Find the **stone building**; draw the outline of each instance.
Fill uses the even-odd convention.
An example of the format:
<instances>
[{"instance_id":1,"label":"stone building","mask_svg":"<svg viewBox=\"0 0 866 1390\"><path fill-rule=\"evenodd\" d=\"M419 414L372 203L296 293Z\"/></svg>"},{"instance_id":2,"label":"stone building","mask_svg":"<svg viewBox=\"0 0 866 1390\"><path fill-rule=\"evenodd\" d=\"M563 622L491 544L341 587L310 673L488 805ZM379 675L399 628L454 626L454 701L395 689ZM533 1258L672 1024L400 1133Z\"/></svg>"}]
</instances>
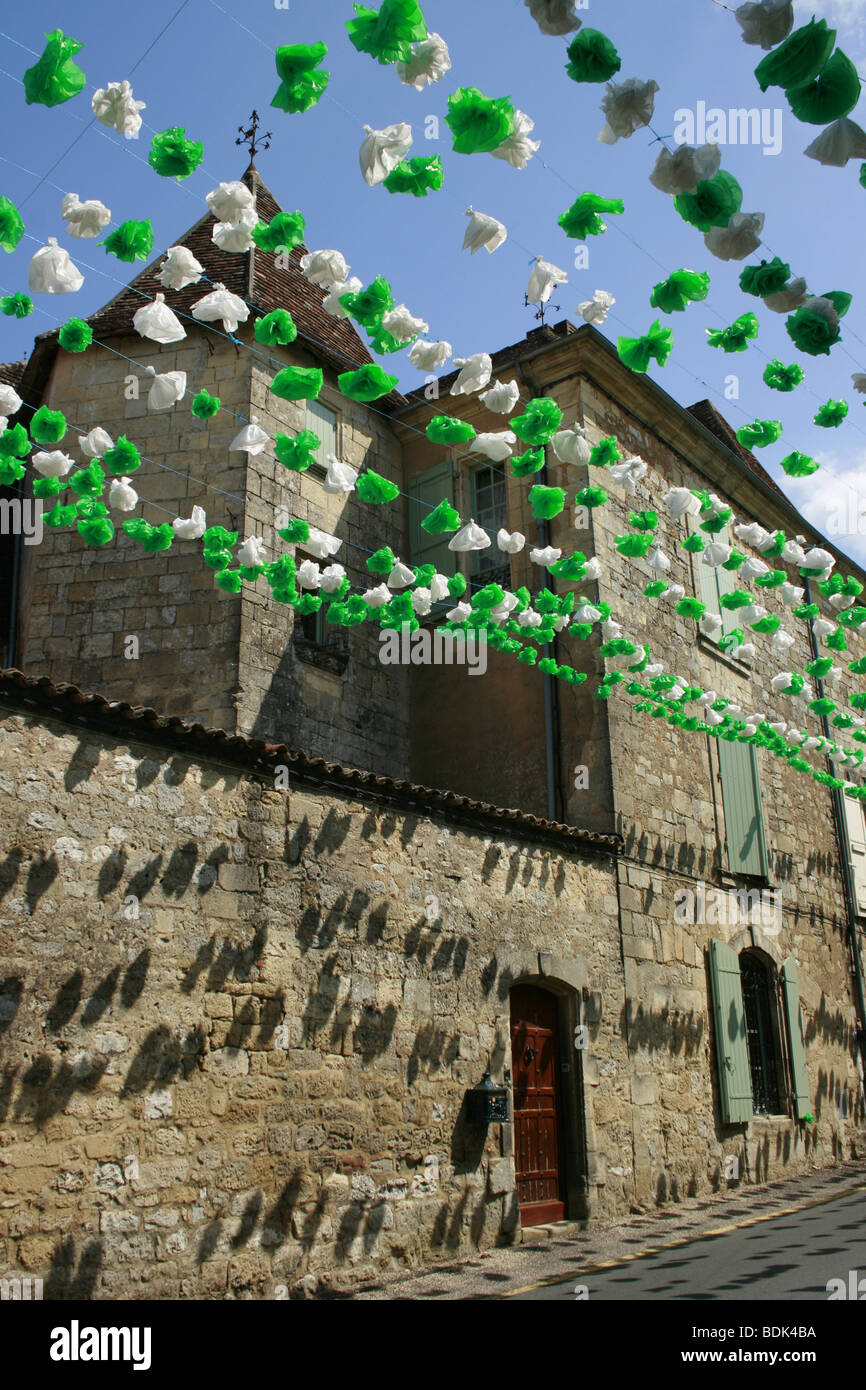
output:
<instances>
[{"instance_id":1,"label":"stone building","mask_svg":"<svg viewBox=\"0 0 866 1390\"><path fill-rule=\"evenodd\" d=\"M862 943L866 838L861 807L760 748L715 739L639 713L628 695L597 699L601 638L560 631L552 655L589 675L571 686L490 649L483 679L458 666L383 666L375 630L302 623L258 585L226 596L192 547L146 557L123 538L96 552L54 532L38 547L10 547L1 575L11 614L0 686L0 1263L45 1278L54 1296L281 1296L517 1239L521 1224L606 1217L864 1154ZM339 396L336 373L370 359L351 325L321 311L321 292L270 256L217 253L209 215L179 241L257 311L288 306L300 330L291 348L261 350L243 325L235 342L190 321L182 344L160 349L129 332L140 295L127 290L91 319L100 346L72 359L44 334L29 361L2 369L32 410L44 400L79 426L129 434L148 459L135 481L149 502L263 537L274 554L276 507L342 536L352 584L368 583L364 554L386 543L407 562L538 590L530 543L598 557L597 583L542 582L601 601L669 670L750 710L767 708L768 680L781 664L760 641L750 661L729 656L666 603L642 596L651 571L615 549L632 510L655 509L673 581L715 609L730 577L678 546L688 531L660 503L670 486L710 489L747 520L834 549L801 517L708 401L684 410L653 382L629 372L600 332L562 322L494 354L494 374L528 397L549 396L595 440L612 435L650 466L631 497L612 487L606 506L535 522L525 482L474 454L432 446L423 432L433 410L462 416L483 431L506 426L474 397L448 396L451 380L365 408ZM404 496L379 509L325 493L322 467L290 474L268 457L226 453L239 421L151 413L123 387L146 364L185 371L243 419L255 413L269 433L315 428L327 453L392 477ZM456 555L419 527L424 508L446 497L493 535L502 526L530 539L523 553ZM305 409L269 397L266 383L282 361L322 365L327 386ZM508 1091L508 1121L484 1126L468 1119L466 1095L488 1073ZM767 589L760 600L796 638L783 665L802 670L814 655L810 633ZM606 481L601 470L563 465L549 448L540 481L569 490ZM279 207L254 170L247 173L265 218ZM151 298L157 262L132 283ZM187 313L198 286L166 299ZM839 570L866 579L844 555Z\"/></svg>"}]
</instances>

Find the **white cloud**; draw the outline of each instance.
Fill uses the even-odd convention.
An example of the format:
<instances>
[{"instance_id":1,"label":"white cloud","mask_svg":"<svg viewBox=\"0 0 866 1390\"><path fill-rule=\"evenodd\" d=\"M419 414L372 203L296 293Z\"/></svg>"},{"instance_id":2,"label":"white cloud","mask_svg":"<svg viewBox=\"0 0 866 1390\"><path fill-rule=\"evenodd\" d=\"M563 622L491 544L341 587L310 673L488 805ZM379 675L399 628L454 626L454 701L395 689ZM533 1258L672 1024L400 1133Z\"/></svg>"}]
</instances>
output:
<instances>
[{"instance_id":1,"label":"white cloud","mask_svg":"<svg viewBox=\"0 0 866 1390\"><path fill-rule=\"evenodd\" d=\"M808 23L812 16L823 17L834 27L838 29L838 41L847 46L850 56L855 59L863 58L866 53L866 9L862 0L807 0L807 3L797 6L796 26Z\"/></svg>"},{"instance_id":2,"label":"white cloud","mask_svg":"<svg viewBox=\"0 0 866 1390\"><path fill-rule=\"evenodd\" d=\"M866 564L866 449L858 457L842 459L829 450L820 456L820 471L806 478L784 478L780 483L798 510L834 545L862 565Z\"/></svg>"}]
</instances>

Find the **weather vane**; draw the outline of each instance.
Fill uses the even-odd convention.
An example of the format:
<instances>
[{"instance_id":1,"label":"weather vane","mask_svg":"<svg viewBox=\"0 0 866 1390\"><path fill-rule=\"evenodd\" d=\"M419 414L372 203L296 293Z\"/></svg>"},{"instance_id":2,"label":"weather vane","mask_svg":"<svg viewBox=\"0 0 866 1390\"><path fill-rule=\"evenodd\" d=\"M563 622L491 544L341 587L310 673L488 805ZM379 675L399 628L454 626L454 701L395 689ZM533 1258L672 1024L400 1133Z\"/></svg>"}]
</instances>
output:
<instances>
[{"instance_id":1,"label":"weather vane","mask_svg":"<svg viewBox=\"0 0 866 1390\"><path fill-rule=\"evenodd\" d=\"M538 320L542 326L545 326L545 311L546 307L544 303L541 303L538 308L534 316L536 320ZM524 294L524 307L530 307L531 303L528 294ZM558 312L562 307L558 304L550 304L549 308Z\"/></svg>"},{"instance_id":2,"label":"weather vane","mask_svg":"<svg viewBox=\"0 0 866 1390\"><path fill-rule=\"evenodd\" d=\"M259 138L258 129L260 122L257 112L252 110L249 129L238 127L239 136L236 140L236 145L248 144L251 162L253 160L258 149L268 150L272 133L268 130Z\"/></svg>"}]
</instances>

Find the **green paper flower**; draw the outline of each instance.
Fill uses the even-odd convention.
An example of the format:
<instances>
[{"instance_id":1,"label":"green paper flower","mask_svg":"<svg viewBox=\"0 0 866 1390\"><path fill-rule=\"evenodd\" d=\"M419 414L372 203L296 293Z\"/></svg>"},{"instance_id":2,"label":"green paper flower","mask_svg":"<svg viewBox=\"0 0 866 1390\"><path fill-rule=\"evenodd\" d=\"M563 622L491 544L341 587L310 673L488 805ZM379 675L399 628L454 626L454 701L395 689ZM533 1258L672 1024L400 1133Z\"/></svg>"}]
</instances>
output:
<instances>
[{"instance_id":1,"label":"green paper flower","mask_svg":"<svg viewBox=\"0 0 866 1390\"><path fill-rule=\"evenodd\" d=\"M768 446L778 441L783 431L781 422L757 419L752 424L744 426L737 430L737 439L742 446L749 449Z\"/></svg>"},{"instance_id":2,"label":"green paper flower","mask_svg":"<svg viewBox=\"0 0 866 1390\"><path fill-rule=\"evenodd\" d=\"M768 364L763 373L763 381L772 389L784 392L792 392L803 380L805 374L803 368L798 364L784 365L776 358Z\"/></svg>"},{"instance_id":3,"label":"green paper flower","mask_svg":"<svg viewBox=\"0 0 866 1390\"><path fill-rule=\"evenodd\" d=\"M819 466L818 462L798 451L794 451L779 463L788 477L806 477L818 470Z\"/></svg>"},{"instance_id":4,"label":"green paper flower","mask_svg":"<svg viewBox=\"0 0 866 1390\"><path fill-rule=\"evenodd\" d=\"M115 532L114 526L108 515L106 505L90 498L83 498L75 507L77 518L77 530L87 544L98 546L105 545L113 539Z\"/></svg>"},{"instance_id":5,"label":"green paper flower","mask_svg":"<svg viewBox=\"0 0 866 1390\"><path fill-rule=\"evenodd\" d=\"M444 180L444 169L439 155L425 157L419 156L400 162L383 181L383 185L388 192L394 194L410 194L416 197L423 197L430 191L437 191L442 187Z\"/></svg>"},{"instance_id":6,"label":"green paper flower","mask_svg":"<svg viewBox=\"0 0 866 1390\"><path fill-rule=\"evenodd\" d=\"M844 317L850 307L853 297L852 293L841 291L829 291L824 293L821 297L829 300L834 306L840 318Z\"/></svg>"},{"instance_id":7,"label":"green paper flower","mask_svg":"<svg viewBox=\"0 0 866 1390\"><path fill-rule=\"evenodd\" d=\"M201 163L203 158L203 143L185 138L185 129L180 127L172 127L154 135L147 162L159 174L165 177L175 177L180 181L190 176Z\"/></svg>"},{"instance_id":8,"label":"green paper flower","mask_svg":"<svg viewBox=\"0 0 866 1390\"><path fill-rule=\"evenodd\" d=\"M8 253L14 252L24 235L25 229L24 223L15 204L7 196L0 196L0 245Z\"/></svg>"},{"instance_id":9,"label":"green paper flower","mask_svg":"<svg viewBox=\"0 0 866 1390\"><path fill-rule=\"evenodd\" d=\"M602 487L585 487L576 494L575 501L578 505L591 509L598 506L604 505L608 499L608 494Z\"/></svg>"},{"instance_id":10,"label":"green paper flower","mask_svg":"<svg viewBox=\"0 0 866 1390\"><path fill-rule=\"evenodd\" d=\"M667 313L684 311L690 302L698 302L706 299L709 292L710 278L708 273L701 273L681 269L674 272L665 280L654 287L650 300L651 306Z\"/></svg>"},{"instance_id":11,"label":"green paper flower","mask_svg":"<svg viewBox=\"0 0 866 1390\"><path fill-rule=\"evenodd\" d=\"M280 370L273 379L269 387L273 394L286 400L315 399L322 389L324 377L322 369L316 368L287 367Z\"/></svg>"},{"instance_id":12,"label":"green paper flower","mask_svg":"<svg viewBox=\"0 0 866 1390\"><path fill-rule=\"evenodd\" d=\"M720 567L730 572L734 572L745 563L746 557L743 553L733 549L729 559Z\"/></svg>"},{"instance_id":13,"label":"green paper flower","mask_svg":"<svg viewBox=\"0 0 866 1390\"><path fill-rule=\"evenodd\" d=\"M356 486L357 495L364 502L374 504L381 504L393 501L399 494L399 486L381 476L378 472L368 468L358 479Z\"/></svg>"},{"instance_id":14,"label":"green paper flower","mask_svg":"<svg viewBox=\"0 0 866 1390\"><path fill-rule=\"evenodd\" d=\"M19 423L11 427L6 428L0 435L0 458L8 459L15 458L26 458L30 452L30 442L27 432L22 424Z\"/></svg>"},{"instance_id":15,"label":"green paper flower","mask_svg":"<svg viewBox=\"0 0 866 1390\"><path fill-rule=\"evenodd\" d=\"M443 499L421 522L421 528L430 535L437 535L457 531L460 525L460 516L448 499Z\"/></svg>"},{"instance_id":16,"label":"green paper flower","mask_svg":"<svg viewBox=\"0 0 866 1390\"><path fill-rule=\"evenodd\" d=\"M339 390L350 399L361 402L371 402L389 394L398 385L399 377L388 375L378 364L367 364L355 371L344 372L338 375Z\"/></svg>"},{"instance_id":17,"label":"green paper flower","mask_svg":"<svg viewBox=\"0 0 866 1390\"><path fill-rule=\"evenodd\" d=\"M467 154L493 151L513 133L515 114L514 109L507 97L497 99L487 98L476 88L460 88L448 98L448 113L444 119L453 134L453 148L456 153Z\"/></svg>"},{"instance_id":18,"label":"green paper flower","mask_svg":"<svg viewBox=\"0 0 866 1390\"><path fill-rule=\"evenodd\" d=\"M465 593L468 587L466 577L459 573L448 578L448 588L449 596L453 598L461 598Z\"/></svg>"},{"instance_id":19,"label":"green paper flower","mask_svg":"<svg viewBox=\"0 0 866 1390\"><path fill-rule=\"evenodd\" d=\"M799 351L813 356L829 354L831 346L841 340L841 335L838 325L834 327L818 310L807 305L803 305L786 318L786 330Z\"/></svg>"},{"instance_id":20,"label":"green paper flower","mask_svg":"<svg viewBox=\"0 0 866 1390\"><path fill-rule=\"evenodd\" d=\"M285 541L290 544L305 543L309 538L309 523L300 519L293 519L283 528L278 531L278 535ZM286 559L291 561L291 557L282 556L274 565L280 565ZM292 575L294 575L294 562L292 561Z\"/></svg>"},{"instance_id":21,"label":"green paper flower","mask_svg":"<svg viewBox=\"0 0 866 1390\"><path fill-rule=\"evenodd\" d=\"M642 510L644 511L630 513L629 520L629 524L635 529L642 532L654 532L657 528L659 519L657 511L651 510Z\"/></svg>"},{"instance_id":22,"label":"green paper flower","mask_svg":"<svg viewBox=\"0 0 866 1390\"><path fill-rule=\"evenodd\" d=\"M76 509L74 505L62 505L59 501L53 508L43 514L42 519L45 524L52 528L71 526L76 519Z\"/></svg>"},{"instance_id":23,"label":"green paper flower","mask_svg":"<svg viewBox=\"0 0 866 1390\"><path fill-rule=\"evenodd\" d=\"M407 346L406 340L400 341L391 333L380 325L372 334L369 340L369 346L371 351L379 355L387 355L401 350Z\"/></svg>"},{"instance_id":24,"label":"green paper flower","mask_svg":"<svg viewBox=\"0 0 866 1390\"><path fill-rule=\"evenodd\" d=\"M73 56L83 48L84 44L66 36L59 28L46 34L47 44L36 63L24 71L23 78L26 104L40 103L50 107L60 104L76 96L85 86L86 80L85 73L73 62Z\"/></svg>"},{"instance_id":25,"label":"green paper flower","mask_svg":"<svg viewBox=\"0 0 866 1390\"><path fill-rule=\"evenodd\" d=\"M476 436L476 430L468 421L444 415L436 415L428 424L425 431L428 439L437 444L448 445L453 445L471 442Z\"/></svg>"},{"instance_id":26,"label":"green paper flower","mask_svg":"<svg viewBox=\"0 0 866 1390\"><path fill-rule=\"evenodd\" d=\"M106 474L95 459L90 462L87 468L74 471L69 475L68 484L72 491L79 497L97 498L101 496L105 486Z\"/></svg>"},{"instance_id":27,"label":"green paper flower","mask_svg":"<svg viewBox=\"0 0 866 1390\"><path fill-rule=\"evenodd\" d=\"M549 567L549 571L554 577L571 582L579 582L583 579L587 566L586 556L577 550L572 555L564 557Z\"/></svg>"},{"instance_id":28,"label":"green paper flower","mask_svg":"<svg viewBox=\"0 0 866 1390\"><path fill-rule=\"evenodd\" d=\"M12 295L0 298L0 312L7 316L21 318L29 316L33 311L33 302L26 294L16 293ZM2 231L0 231L0 237L2 237ZM0 239L0 245L2 245L2 239Z\"/></svg>"},{"instance_id":29,"label":"green paper flower","mask_svg":"<svg viewBox=\"0 0 866 1390\"><path fill-rule=\"evenodd\" d=\"M757 577L754 581L756 587L759 588L771 589L779 587L787 581L787 575L785 571L779 570L773 570L765 574Z\"/></svg>"},{"instance_id":30,"label":"green paper flower","mask_svg":"<svg viewBox=\"0 0 866 1390\"><path fill-rule=\"evenodd\" d=\"M644 558L655 543L655 537L651 534L632 533L627 535L615 537L615 547L622 556L633 558Z\"/></svg>"},{"instance_id":31,"label":"green paper flower","mask_svg":"<svg viewBox=\"0 0 866 1390\"><path fill-rule=\"evenodd\" d=\"M510 459L513 476L520 478L535 474L543 468L545 463L545 455L542 447L529 449L521 455Z\"/></svg>"},{"instance_id":32,"label":"green paper flower","mask_svg":"<svg viewBox=\"0 0 866 1390\"><path fill-rule=\"evenodd\" d=\"M719 601L722 608L731 611L736 611L737 609L751 604L752 600L751 596L748 592L736 589L731 592L721 596Z\"/></svg>"},{"instance_id":33,"label":"green paper flower","mask_svg":"<svg viewBox=\"0 0 866 1390\"><path fill-rule=\"evenodd\" d=\"M79 353L84 351L92 344L93 334L91 327L85 322L80 319L73 317L59 329L58 340L60 345L64 350L74 353Z\"/></svg>"},{"instance_id":34,"label":"green paper flower","mask_svg":"<svg viewBox=\"0 0 866 1390\"><path fill-rule=\"evenodd\" d=\"M300 472L307 470L315 461L314 455L320 444L318 436L311 430L303 429L294 438L282 433L276 433L274 445L275 456L282 465L290 470Z\"/></svg>"},{"instance_id":35,"label":"green paper flower","mask_svg":"<svg viewBox=\"0 0 866 1390\"><path fill-rule=\"evenodd\" d=\"M699 523L701 530L712 535L719 534L733 518L732 508L722 508L721 510L715 511L705 518L702 510L700 514Z\"/></svg>"},{"instance_id":36,"label":"green paper flower","mask_svg":"<svg viewBox=\"0 0 866 1390\"><path fill-rule=\"evenodd\" d=\"M750 340L757 338L759 331L759 323L754 313L748 312L741 316L731 325L721 330L706 330L708 346L721 349L727 353L746 351Z\"/></svg>"},{"instance_id":37,"label":"green paper flower","mask_svg":"<svg viewBox=\"0 0 866 1390\"><path fill-rule=\"evenodd\" d=\"M157 526L152 525L140 517L123 522L122 529L130 538L140 544L147 554L167 550L172 544L174 535L172 526L168 521Z\"/></svg>"},{"instance_id":38,"label":"green paper flower","mask_svg":"<svg viewBox=\"0 0 866 1390\"><path fill-rule=\"evenodd\" d=\"M377 276L375 280L357 292L350 292L340 297L340 304L360 325L372 332L379 328L385 313L394 308L394 301L390 285L384 277Z\"/></svg>"},{"instance_id":39,"label":"green paper flower","mask_svg":"<svg viewBox=\"0 0 866 1390\"><path fill-rule=\"evenodd\" d=\"M242 590L243 578L239 568L234 570L226 568L219 571L216 575L216 584L225 591L232 594L237 594Z\"/></svg>"},{"instance_id":40,"label":"green paper flower","mask_svg":"<svg viewBox=\"0 0 866 1390\"><path fill-rule=\"evenodd\" d=\"M608 467L621 460L622 456L615 435L603 439L591 450L589 464L598 467Z\"/></svg>"},{"instance_id":41,"label":"green paper flower","mask_svg":"<svg viewBox=\"0 0 866 1390\"><path fill-rule=\"evenodd\" d=\"M566 236L577 239L585 239L591 235L600 235L607 230L606 224L600 219L599 213L622 214L625 209L624 201L617 199L611 199L586 191L578 197L571 206L558 219L558 224L563 230Z\"/></svg>"},{"instance_id":42,"label":"green paper flower","mask_svg":"<svg viewBox=\"0 0 866 1390\"><path fill-rule=\"evenodd\" d=\"M278 47L275 54L276 69L281 82L270 105L289 113L303 113L317 103L328 84L330 73L326 71L315 72L329 51L324 41L310 45L297 44Z\"/></svg>"},{"instance_id":43,"label":"green paper flower","mask_svg":"<svg viewBox=\"0 0 866 1390\"><path fill-rule=\"evenodd\" d=\"M219 397L212 397L205 388L194 396L190 412L197 418L203 420L209 419L218 414L221 408L221 402Z\"/></svg>"},{"instance_id":44,"label":"green paper flower","mask_svg":"<svg viewBox=\"0 0 866 1390\"><path fill-rule=\"evenodd\" d=\"M806 665L805 670L808 675L822 679L829 673L832 668L834 663L832 658L817 658Z\"/></svg>"},{"instance_id":45,"label":"green paper flower","mask_svg":"<svg viewBox=\"0 0 866 1390\"><path fill-rule=\"evenodd\" d=\"M580 83L588 82L593 83L606 82L621 69L621 59L611 40L598 30L583 27L569 45L567 51L569 61L565 69L569 77L574 81Z\"/></svg>"},{"instance_id":46,"label":"green paper flower","mask_svg":"<svg viewBox=\"0 0 866 1390\"><path fill-rule=\"evenodd\" d=\"M24 477L26 471L24 465L20 463L13 457L0 456L0 486L9 487ZM51 481L35 479L34 484L34 496L40 495L36 492L36 484L40 481Z\"/></svg>"},{"instance_id":47,"label":"green paper flower","mask_svg":"<svg viewBox=\"0 0 866 1390\"><path fill-rule=\"evenodd\" d=\"M139 450L124 434L118 438L116 445L107 451L103 457L103 462L110 474L119 476L128 475L140 467L141 461Z\"/></svg>"},{"instance_id":48,"label":"green paper flower","mask_svg":"<svg viewBox=\"0 0 866 1390\"><path fill-rule=\"evenodd\" d=\"M152 226L149 220L128 220L109 234L105 241L97 243L123 262L132 262L136 260L147 260L153 250L154 238Z\"/></svg>"},{"instance_id":49,"label":"green paper flower","mask_svg":"<svg viewBox=\"0 0 866 1390\"><path fill-rule=\"evenodd\" d=\"M777 293L786 287L791 277L791 267L777 256L770 262L762 260L759 266L747 266L740 275L739 284L743 292L762 298Z\"/></svg>"},{"instance_id":50,"label":"green paper flower","mask_svg":"<svg viewBox=\"0 0 866 1390\"><path fill-rule=\"evenodd\" d=\"M358 51L374 57L380 64L387 65L400 61L408 61L411 56L411 45L429 37L423 14L416 0L384 0L378 11L357 3L353 6L357 17L346 22L350 41Z\"/></svg>"},{"instance_id":51,"label":"green paper flower","mask_svg":"<svg viewBox=\"0 0 866 1390\"><path fill-rule=\"evenodd\" d=\"M511 419L510 427L520 440L530 445L541 446L549 442L560 427L562 420L562 411L552 398L542 397L530 400L525 409L524 413Z\"/></svg>"},{"instance_id":52,"label":"green paper flower","mask_svg":"<svg viewBox=\"0 0 866 1390\"><path fill-rule=\"evenodd\" d=\"M547 487L540 485L534 485L530 490L528 496L533 515L537 520L548 520L552 519L561 513L565 507L566 493L564 489L556 487Z\"/></svg>"},{"instance_id":53,"label":"green paper flower","mask_svg":"<svg viewBox=\"0 0 866 1390\"><path fill-rule=\"evenodd\" d=\"M785 93L793 113L798 120L811 124L826 125L848 115L858 103L861 91L861 83L855 66L851 60L841 49L837 49L832 55L814 80L797 86L787 87Z\"/></svg>"},{"instance_id":54,"label":"green paper flower","mask_svg":"<svg viewBox=\"0 0 866 1390\"><path fill-rule=\"evenodd\" d=\"M286 310L277 308L257 320L254 325L254 337L260 343L267 346L282 345L289 345L297 336L297 328L290 313Z\"/></svg>"},{"instance_id":55,"label":"green paper flower","mask_svg":"<svg viewBox=\"0 0 866 1390\"><path fill-rule=\"evenodd\" d=\"M52 410L45 406L41 406L32 417L29 428L31 438L37 443L45 447L52 446L62 440L66 433L67 425L65 417L61 411Z\"/></svg>"},{"instance_id":56,"label":"green paper flower","mask_svg":"<svg viewBox=\"0 0 866 1390\"><path fill-rule=\"evenodd\" d=\"M830 650L837 651L845 651L848 649L844 630L840 627L836 632L829 635L826 639L825 644Z\"/></svg>"},{"instance_id":57,"label":"green paper flower","mask_svg":"<svg viewBox=\"0 0 866 1390\"><path fill-rule=\"evenodd\" d=\"M818 426L826 428L835 428L840 426L848 414L849 410L848 404L844 401L837 401L832 398L822 405L814 417L813 423Z\"/></svg>"},{"instance_id":58,"label":"green paper flower","mask_svg":"<svg viewBox=\"0 0 866 1390\"><path fill-rule=\"evenodd\" d=\"M775 615L768 615L750 624L750 628L754 631L763 634L771 634L779 629L781 621L779 617Z\"/></svg>"},{"instance_id":59,"label":"green paper flower","mask_svg":"<svg viewBox=\"0 0 866 1390\"><path fill-rule=\"evenodd\" d=\"M656 321L645 336L638 338L619 337L617 347L620 359L634 372L643 373L648 371L650 358L654 358L660 367L664 367L673 348L673 330L669 328L662 328L660 321Z\"/></svg>"},{"instance_id":60,"label":"green paper flower","mask_svg":"<svg viewBox=\"0 0 866 1390\"><path fill-rule=\"evenodd\" d=\"M367 568L371 573L379 575L389 575L396 564L396 558L392 550L387 546L378 550L368 557L365 563Z\"/></svg>"},{"instance_id":61,"label":"green paper flower","mask_svg":"<svg viewBox=\"0 0 866 1390\"><path fill-rule=\"evenodd\" d=\"M289 250L303 242L305 230L305 219L299 211L292 213L281 211L268 223L260 221L252 231L251 235L256 246L264 252L275 253Z\"/></svg>"},{"instance_id":62,"label":"green paper flower","mask_svg":"<svg viewBox=\"0 0 866 1390\"><path fill-rule=\"evenodd\" d=\"M824 697L809 702L808 707L812 712L821 715L830 715L837 707L836 703L831 699Z\"/></svg>"},{"instance_id":63,"label":"green paper flower","mask_svg":"<svg viewBox=\"0 0 866 1390\"><path fill-rule=\"evenodd\" d=\"M741 210L743 194L741 186L734 177L722 169L712 179L699 181L694 192L682 193L674 197L674 208L686 222L703 232L707 232L713 227L727 227L732 216Z\"/></svg>"},{"instance_id":64,"label":"green paper flower","mask_svg":"<svg viewBox=\"0 0 866 1390\"><path fill-rule=\"evenodd\" d=\"M829 28L824 19L817 21L813 19L810 23L797 29L785 40L765 56L754 71L763 92L770 86L779 86L786 89L808 83L820 73L827 63L834 48L836 31Z\"/></svg>"}]
</instances>

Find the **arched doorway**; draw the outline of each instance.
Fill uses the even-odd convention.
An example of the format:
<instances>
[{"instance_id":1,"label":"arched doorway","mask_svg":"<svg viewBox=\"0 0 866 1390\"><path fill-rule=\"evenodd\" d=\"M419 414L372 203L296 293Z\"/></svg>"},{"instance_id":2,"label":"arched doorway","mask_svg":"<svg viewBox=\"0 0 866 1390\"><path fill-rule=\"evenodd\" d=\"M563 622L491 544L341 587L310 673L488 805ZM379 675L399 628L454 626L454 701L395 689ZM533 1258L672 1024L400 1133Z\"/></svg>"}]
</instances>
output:
<instances>
[{"instance_id":1,"label":"arched doorway","mask_svg":"<svg viewBox=\"0 0 866 1390\"><path fill-rule=\"evenodd\" d=\"M558 1000L554 994L534 984L520 984L510 992L514 1126L514 1153L517 1196L522 1225L530 1225L562 1220L565 1215L565 1172L563 1158L563 1123L560 1077Z\"/></svg>"}]
</instances>

